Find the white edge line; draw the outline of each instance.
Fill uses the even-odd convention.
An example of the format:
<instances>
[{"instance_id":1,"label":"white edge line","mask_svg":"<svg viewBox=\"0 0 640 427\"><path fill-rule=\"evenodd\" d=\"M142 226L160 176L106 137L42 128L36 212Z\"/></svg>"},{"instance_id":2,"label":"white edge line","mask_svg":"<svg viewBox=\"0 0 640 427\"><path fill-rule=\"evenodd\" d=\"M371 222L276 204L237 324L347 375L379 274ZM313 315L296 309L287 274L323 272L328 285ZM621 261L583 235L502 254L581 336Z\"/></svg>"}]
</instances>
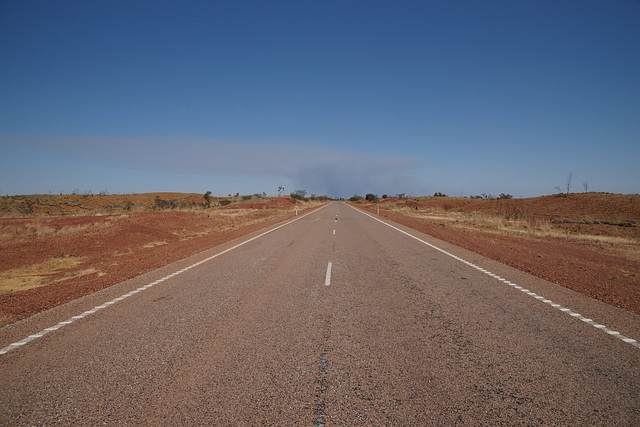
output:
<instances>
[{"instance_id":1,"label":"white edge line","mask_svg":"<svg viewBox=\"0 0 640 427\"><path fill-rule=\"evenodd\" d=\"M347 204L350 207L358 212L371 218L424 244L444 254L462 262L477 270L506 283L501 277L490 272L478 266L440 248L417 237L405 231L383 221L378 218L352 206ZM610 335L619 339L640 349L640 343L636 340L625 336L616 331L610 329L603 325L597 324L590 319L584 317L578 313L554 303L550 299L538 299L555 308L572 316L584 321L597 329L602 330ZM511 282L507 282L511 286L536 298L537 294L534 293Z\"/></svg>"},{"instance_id":2,"label":"white edge line","mask_svg":"<svg viewBox=\"0 0 640 427\"><path fill-rule=\"evenodd\" d=\"M0 350L0 355L4 354L33 340L41 337L50 332L55 331L62 327L74 322L120 301L141 291L145 290L170 278L172 278L206 262L214 259L235 249L275 231L314 213L328 206L327 204L294 219L269 230L251 238L236 245L191 265L129 292L112 300L95 307L79 315L74 316L51 327L47 328L20 341L8 345ZM330 275L330 269L331 263L329 263L328 275Z\"/></svg>"}]
</instances>

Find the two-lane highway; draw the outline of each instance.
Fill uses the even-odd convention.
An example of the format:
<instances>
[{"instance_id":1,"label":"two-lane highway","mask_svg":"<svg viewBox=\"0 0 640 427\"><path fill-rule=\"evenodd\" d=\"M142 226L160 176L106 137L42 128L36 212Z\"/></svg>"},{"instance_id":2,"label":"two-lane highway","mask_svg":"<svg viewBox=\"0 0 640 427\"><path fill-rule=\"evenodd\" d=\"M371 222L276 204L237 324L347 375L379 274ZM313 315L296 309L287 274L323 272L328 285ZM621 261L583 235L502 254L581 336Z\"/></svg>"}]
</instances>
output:
<instances>
[{"instance_id":1,"label":"two-lane highway","mask_svg":"<svg viewBox=\"0 0 640 427\"><path fill-rule=\"evenodd\" d=\"M634 343L640 335L640 318L403 227L392 228L344 203L333 203L291 222L211 250L0 330L0 425L72 424L201 425L388 425L513 424L640 424L640 349Z\"/></svg>"}]
</instances>

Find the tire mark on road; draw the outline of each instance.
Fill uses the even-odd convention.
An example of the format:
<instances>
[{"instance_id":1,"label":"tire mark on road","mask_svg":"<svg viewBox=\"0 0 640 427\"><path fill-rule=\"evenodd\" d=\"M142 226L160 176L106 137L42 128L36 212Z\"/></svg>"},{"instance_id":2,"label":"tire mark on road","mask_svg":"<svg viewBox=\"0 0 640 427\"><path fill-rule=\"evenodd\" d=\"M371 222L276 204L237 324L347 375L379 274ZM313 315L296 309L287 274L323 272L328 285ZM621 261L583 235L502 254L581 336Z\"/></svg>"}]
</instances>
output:
<instances>
[{"instance_id":1,"label":"tire mark on road","mask_svg":"<svg viewBox=\"0 0 640 427\"><path fill-rule=\"evenodd\" d=\"M329 348L328 344L330 337L331 325L331 321L327 320L325 325L322 343L322 347L318 372L317 377L318 388L316 396L318 400L317 407L317 417L314 424L317 427L324 427L326 419L326 392L328 387L327 382L327 370L329 363L328 357L329 355Z\"/></svg>"}]
</instances>

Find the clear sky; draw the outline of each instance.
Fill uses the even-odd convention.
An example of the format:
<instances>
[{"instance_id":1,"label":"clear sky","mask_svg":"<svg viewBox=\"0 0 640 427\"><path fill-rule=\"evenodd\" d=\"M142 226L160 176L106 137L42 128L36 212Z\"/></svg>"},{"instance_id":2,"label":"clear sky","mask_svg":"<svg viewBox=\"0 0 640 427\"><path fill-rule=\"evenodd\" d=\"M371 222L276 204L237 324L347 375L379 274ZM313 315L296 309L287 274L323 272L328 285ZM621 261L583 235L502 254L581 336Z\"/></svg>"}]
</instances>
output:
<instances>
[{"instance_id":1,"label":"clear sky","mask_svg":"<svg viewBox=\"0 0 640 427\"><path fill-rule=\"evenodd\" d=\"M440 192L460 196L507 193L522 197L556 193L572 172L572 191L603 191L621 193L640 193L640 0L562 0L278 1L128 1L0 0L0 194L97 192L123 193L160 191L276 194L279 186L338 197L364 193L426 195Z\"/></svg>"}]
</instances>

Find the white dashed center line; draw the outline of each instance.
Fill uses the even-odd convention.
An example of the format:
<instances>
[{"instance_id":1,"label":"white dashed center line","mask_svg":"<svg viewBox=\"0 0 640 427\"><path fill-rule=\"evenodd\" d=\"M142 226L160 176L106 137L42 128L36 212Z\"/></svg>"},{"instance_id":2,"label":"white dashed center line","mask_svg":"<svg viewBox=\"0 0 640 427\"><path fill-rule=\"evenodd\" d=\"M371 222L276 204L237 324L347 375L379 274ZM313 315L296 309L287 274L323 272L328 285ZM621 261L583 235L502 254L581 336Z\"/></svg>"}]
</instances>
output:
<instances>
[{"instance_id":1,"label":"white dashed center line","mask_svg":"<svg viewBox=\"0 0 640 427\"><path fill-rule=\"evenodd\" d=\"M331 276L332 266L332 262L329 262L327 268L325 280L325 286L329 286L331 282Z\"/></svg>"}]
</instances>

